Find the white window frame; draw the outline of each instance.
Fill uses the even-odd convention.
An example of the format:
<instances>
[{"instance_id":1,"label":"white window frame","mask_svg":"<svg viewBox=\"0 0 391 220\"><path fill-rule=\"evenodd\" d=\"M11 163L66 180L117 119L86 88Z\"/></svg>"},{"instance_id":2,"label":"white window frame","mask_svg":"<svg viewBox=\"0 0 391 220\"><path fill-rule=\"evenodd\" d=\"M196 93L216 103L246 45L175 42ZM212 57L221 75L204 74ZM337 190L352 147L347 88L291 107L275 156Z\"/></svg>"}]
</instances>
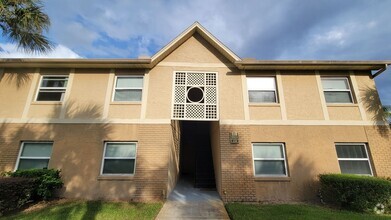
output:
<instances>
[{"instance_id":1,"label":"white window frame","mask_svg":"<svg viewBox=\"0 0 391 220\"><path fill-rule=\"evenodd\" d=\"M275 76L248 76L247 74L246 79L247 90L248 102L251 104L270 104L279 103L278 93L277 82L277 77ZM250 78L273 78L274 80L275 88L274 90L268 89L262 89L250 90L248 87L248 79ZM264 91L268 92L272 91L274 92L275 100L277 101L273 102L251 102L250 100L250 96L249 92L251 91Z\"/></svg>"},{"instance_id":2,"label":"white window frame","mask_svg":"<svg viewBox=\"0 0 391 220\"><path fill-rule=\"evenodd\" d=\"M337 151L336 149L337 145L346 145L344 146L351 145L360 145L364 146L365 152L367 156L367 158L339 158L337 153L338 163L339 166L341 174L342 172L341 167L340 167L339 162L340 161L366 161L368 162L371 174L370 175L366 174L356 174L357 175L369 176L373 176L373 171L370 159L367 148L367 144L363 143L335 143L335 150ZM355 174L351 174L354 175L356 175Z\"/></svg>"},{"instance_id":3,"label":"white window frame","mask_svg":"<svg viewBox=\"0 0 391 220\"><path fill-rule=\"evenodd\" d=\"M350 85L350 81L348 77L332 77L322 76L321 79L321 83L323 91L324 99L325 97L325 102L328 104L354 104L355 102L353 97L352 90ZM325 92L349 92L350 98L351 98L351 102L342 103L328 102L327 103ZM322 80L324 79L330 79L334 80L339 79L344 79L346 82L348 86L348 89L325 89L323 88L323 84Z\"/></svg>"},{"instance_id":4,"label":"white window frame","mask_svg":"<svg viewBox=\"0 0 391 220\"><path fill-rule=\"evenodd\" d=\"M104 148L102 158L101 166L100 175L105 176L135 176L137 157L137 151L138 149L137 142L129 141L123 141L125 142L117 141L106 141L104 144ZM105 159L125 159L129 160L130 159L134 159L134 169L132 174L131 174L123 173L125 174L117 173L113 174L111 173L107 174L106 172L104 175L103 171ZM115 143L126 144L135 144L136 149L135 152L135 157L105 157L106 150L107 146L107 144L117 144Z\"/></svg>"},{"instance_id":5,"label":"white window frame","mask_svg":"<svg viewBox=\"0 0 391 220\"><path fill-rule=\"evenodd\" d=\"M54 142L52 141L22 141L21 143L21 147L20 147L18 156L17 161L15 166L14 171L18 170L19 165L20 161L20 159L47 159L49 160L48 165L49 167L49 161L50 163L51 154L49 157L27 157L21 156L22 152L23 152L24 146L25 144L38 143L48 143L52 144L52 149L51 153L52 155L53 150L53 146Z\"/></svg>"},{"instance_id":6,"label":"white window frame","mask_svg":"<svg viewBox=\"0 0 391 220\"><path fill-rule=\"evenodd\" d=\"M256 142L252 143L252 152L253 168L253 172L255 177L288 177L289 175L287 167L287 163L285 149L285 144L283 143L269 143ZM256 174L255 165L255 161L284 161L284 163L285 175L269 174ZM279 145L282 147L283 157L284 158L255 158L254 155L254 145L258 145L257 144L265 146L272 145Z\"/></svg>"},{"instance_id":7,"label":"white window frame","mask_svg":"<svg viewBox=\"0 0 391 220\"><path fill-rule=\"evenodd\" d=\"M69 76L67 75L41 75L37 91L34 100L37 102L63 102L64 100L67 89L69 82ZM62 98L62 100L48 101L38 100L39 92L40 94L41 89L48 90L64 90ZM42 82L45 77L66 77L67 79L67 86L65 87L41 87Z\"/></svg>"},{"instance_id":8,"label":"white window frame","mask_svg":"<svg viewBox=\"0 0 391 220\"><path fill-rule=\"evenodd\" d=\"M114 83L112 95L112 102L119 102L121 103L126 102L137 103L141 103L143 99L144 81L144 75L116 75L114 81ZM114 100L115 96L115 94L117 90L141 90L141 99L138 101L116 101ZM143 83L142 87L123 87L117 88L117 79L119 78L142 78L143 82Z\"/></svg>"}]
</instances>

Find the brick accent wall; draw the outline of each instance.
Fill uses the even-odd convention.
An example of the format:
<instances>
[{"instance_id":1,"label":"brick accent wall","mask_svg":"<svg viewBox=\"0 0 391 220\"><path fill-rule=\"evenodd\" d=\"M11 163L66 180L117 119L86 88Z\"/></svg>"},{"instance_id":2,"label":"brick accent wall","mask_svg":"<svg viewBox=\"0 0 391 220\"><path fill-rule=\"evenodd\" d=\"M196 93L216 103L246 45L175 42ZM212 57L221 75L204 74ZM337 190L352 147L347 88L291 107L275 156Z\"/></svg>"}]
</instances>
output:
<instances>
[{"instance_id":1,"label":"brick accent wall","mask_svg":"<svg viewBox=\"0 0 391 220\"><path fill-rule=\"evenodd\" d=\"M378 176L387 177L391 177L391 131L390 126L366 126L365 129L367 135L369 148L370 153L372 157L372 163L374 166L375 174Z\"/></svg>"},{"instance_id":2,"label":"brick accent wall","mask_svg":"<svg viewBox=\"0 0 391 220\"><path fill-rule=\"evenodd\" d=\"M375 175L391 177L391 135L390 128L386 126L283 126L231 125L220 125L221 177L221 196L224 202L242 201L249 202L259 201L263 202L312 201L320 201L317 197L318 185L318 175L324 173L341 173L334 143L368 143ZM254 177L252 154L252 147L253 142L267 143L272 142L285 143L288 177ZM239 132L239 144L229 144L229 132Z\"/></svg>"},{"instance_id":3,"label":"brick accent wall","mask_svg":"<svg viewBox=\"0 0 391 220\"><path fill-rule=\"evenodd\" d=\"M136 201L163 200L167 192L168 172L168 158L169 150L172 145L172 133L170 124L157 125L151 124L138 125L130 124L103 124L4 124L0 129L0 172L13 170L17 159L21 141L54 141L49 168L61 169L64 182L64 187L61 195L68 198L101 199ZM109 178L100 176L104 144L105 141L137 141L136 171L134 177L118 178Z\"/></svg>"},{"instance_id":4,"label":"brick accent wall","mask_svg":"<svg viewBox=\"0 0 391 220\"><path fill-rule=\"evenodd\" d=\"M222 180L221 189L222 187L222 194L221 196L224 202L241 201L246 201L251 202L256 201L256 197L253 173L252 159L251 138L249 128L249 126L232 126L220 125L221 164ZM239 136L239 144L230 144L229 139L229 132L238 132Z\"/></svg>"}]
</instances>

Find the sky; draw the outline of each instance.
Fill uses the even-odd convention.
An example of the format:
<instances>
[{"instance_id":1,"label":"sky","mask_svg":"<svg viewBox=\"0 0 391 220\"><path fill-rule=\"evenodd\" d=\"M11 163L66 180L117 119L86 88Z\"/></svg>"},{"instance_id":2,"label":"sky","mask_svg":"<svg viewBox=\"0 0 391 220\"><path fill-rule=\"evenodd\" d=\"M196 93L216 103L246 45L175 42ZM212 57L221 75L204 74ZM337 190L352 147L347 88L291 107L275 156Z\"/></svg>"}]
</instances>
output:
<instances>
[{"instance_id":1,"label":"sky","mask_svg":"<svg viewBox=\"0 0 391 220\"><path fill-rule=\"evenodd\" d=\"M391 60L391 0L248 0L244 1L218 0L168 0L160 1L156 0L142 1L120 0L101 1L93 0L43 0L44 9L51 19L51 25L47 36L57 45L52 52L47 54L25 54L4 38L0 38L0 58L29 57L74 58L135 58L146 55L151 56L196 21L200 23L229 48L242 58L254 58L262 60ZM375 79L383 105L391 105L391 70L387 70Z\"/></svg>"}]
</instances>

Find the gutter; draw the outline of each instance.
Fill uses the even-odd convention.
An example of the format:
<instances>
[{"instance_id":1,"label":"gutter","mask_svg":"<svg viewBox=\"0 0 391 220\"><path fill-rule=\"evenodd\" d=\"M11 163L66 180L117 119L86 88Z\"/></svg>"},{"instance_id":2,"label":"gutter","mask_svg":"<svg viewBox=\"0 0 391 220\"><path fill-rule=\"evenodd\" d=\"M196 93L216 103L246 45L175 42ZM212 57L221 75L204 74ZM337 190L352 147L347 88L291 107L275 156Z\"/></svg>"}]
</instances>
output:
<instances>
[{"instance_id":1,"label":"gutter","mask_svg":"<svg viewBox=\"0 0 391 220\"><path fill-rule=\"evenodd\" d=\"M389 64L384 64L384 67L382 68L372 75L372 78L375 78L376 77L386 70L387 70L388 65L391 65Z\"/></svg>"}]
</instances>

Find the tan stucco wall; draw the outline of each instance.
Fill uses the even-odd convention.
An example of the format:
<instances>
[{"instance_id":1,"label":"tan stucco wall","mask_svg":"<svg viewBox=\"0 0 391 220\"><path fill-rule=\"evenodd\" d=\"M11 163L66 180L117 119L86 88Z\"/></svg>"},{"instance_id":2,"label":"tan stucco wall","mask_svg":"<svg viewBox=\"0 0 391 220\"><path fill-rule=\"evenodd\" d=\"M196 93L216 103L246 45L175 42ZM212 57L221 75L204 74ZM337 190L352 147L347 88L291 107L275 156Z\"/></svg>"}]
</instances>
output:
<instances>
[{"instance_id":1,"label":"tan stucco wall","mask_svg":"<svg viewBox=\"0 0 391 220\"><path fill-rule=\"evenodd\" d=\"M291 120L324 120L322 109L321 100L319 96L319 89L317 83L316 78L313 71L298 71L294 72L290 71L281 71L282 84L283 86L286 106L287 118Z\"/></svg>"},{"instance_id":2,"label":"tan stucco wall","mask_svg":"<svg viewBox=\"0 0 391 220\"><path fill-rule=\"evenodd\" d=\"M29 92L31 84L32 79L35 71L34 69L5 69L3 74L0 74L0 106L2 106L0 109L0 117L5 118L21 118Z\"/></svg>"},{"instance_id":3,"label":"tan stucco wall","mask_svg":"<svg viewBox=\"0 0 391 220\"><path fill-rule=\"evenodd\" d=\"M168 151L172 143L170 125L116 125L103 123L99 124L10 124L2 125L0 133L0 171L9 171L14 169L20 147L21 141L54 141L49 168L61 169L62 178L65 184L62 195L68 198L99 199L144 200L161 200L167 191L167 181ZM118 178L99 179L105 141L137 141L136 171L134 177L118 179Z\"/></svg>"},{"instance_id":4,"label":"tan stucco wall","mask_svg":"<svg viewBox=\"0 0 391 220\"><path fill-rule=\"evenodd\" d=\"M189 71L214 72L218 72L218 83L219 103L220 119L244 119L242 87L240 71L235 68L227 67L229 61L224 58L219 52L203 39L196 35L185 42L169 55L159 64L149 72L149 86L146 118L160 119L163 118L171 118L172 92L173 75L175 71ZM168 62L176 62L174 64ZM198 65L200 67L194 67Z\"/></svg>"},{"instance_id":5,"label":"tan stucco wall","mask_svg":"<svg viewBox=\"0 0 391 220\"><path fill-rule=\"evenodd\" d=\"M73 69L68 68L58 69L5 69L5 73L0 82L1 96L0 103L6 104L7 108L0 109L0 118L20 118L25 110L25 118L96 118L129 119L171 119L173 72L178 71L209 71L218 73L219 116L221 120L244 120L247 113L250 120L284 120L285 115L287 120L326 120L324 113L330 120L344 121L379 120L379 101L374 82L368 71L356 71L350 78L355 103L339 106L322 103L323 90L318 83L315 71L280 71L280 78L276 77L278 90L283 91L278 104L273 106L248 104L246 87L245 76L276 76L279 71L241 71L237 69L213 47L196 33L166 57L151 70L135 69ZM143 75L147 73L148 77L143 77L147 92L142 102L130 103L113 103L112 99L115 75ZM67 100L61 103L45 102L34 102L41 75L71 75L66 94ZM319 71L319 76L350 76L350 71L333 71ZM82 115L75 115L76 109L81 109L88 114ZM11 75L27 76L21 80ZM33 93L30 100L27 100L29 93ZM357 88L353 88L353 81L357 84ZM30 74L20 74L26 71ZM19 74L7 74L11 72ZM361 102L357 103L360 97ZM93 110L94 115L90 114Z\"/></svg>"},{"instance_id":6,"label":"tan stucco wall","mask_svg":"<svg viewBox=\"0 0 391 220\"><path fill-rule=\"evenodd\" d=\"M229 63L231 62L227 59L220 53L211 45L197 33L192 36L185 42L174 51L162 60L162 62L180 62L201 63Z\"/></svg>"},{"instance_id":7,"label":"tan stucco wall","mask_svg":"<svg viewBox=\"0 0 391 220\"><path fill-rule=\"evenodd\" d=\"M370 150L374 173L380 176L391 176L391 161L386 159L387 155L391 155L391 131L385 127L382 133L370 126L258 126L220 125L221 137L220 135L222 170L222 197L224 201L293 201L316 200L316 193L318 189L317 180L317 175L323 173L339 173L340 171L335 148L335 143L341 142L350 143L367 143ZM271 142L284 143L285 145L287 158L287 167L289 174L289 178L270 178L254 177L251 144L256 142L265 143ZM229 133L234 131L239 133L240 145L229 144Z\"/></svg>"},{"instance_id":8,"label":"tan stucco wall","mask_svg":"<svg viewBox=\"0 0 391 220\"><path fill-rule=\"evenodd\" d=\"M108 118L119 119L135 119L140 118L141 112L141 104L110 104L108 116Z\"/></svg>"},{"instance_id":9,"label":"tan stucco wall","mask_svg":"<svg viewBox=\"0 0 391 220\"><path fill-rule=\"evenodd\" d=\"M330 105L326 107L329 115L330 120L362 120L361 114L360 113L359 108L357 105L351 106L352 105L348 105L334 106Z\"/></svg>"},{"instance_id":10,"label":"tan stucco wall","mask_svg":"<svg viewBox=\"0 0 391 220\"><path fill-rule=\"evenodd\" d=\"M278 105L274 106L272 105L268 106L262 105L249 105L249 109L250 119L255 120L281 120L281 107Z\"/></svg>"},{"instance_id":11,"label":"tan stucco wall","mask_svg":"<svg viewBox=\"0 0 391 220\"><path fill-rule=\"evenodd\" d=\"M102 113L105 102L105 98L108 81L109 75L108 77L109 70L105 69L87 69L89 70L81 69L76 69L74 77L72 84L72 88L70 90L69 101L66 105L66 118L97 118L102 117ZM80 114L80 109L82 109L88 114ZM94 110L94 115L90 114L90 110Z\"/></svg>"}]
</instances>

